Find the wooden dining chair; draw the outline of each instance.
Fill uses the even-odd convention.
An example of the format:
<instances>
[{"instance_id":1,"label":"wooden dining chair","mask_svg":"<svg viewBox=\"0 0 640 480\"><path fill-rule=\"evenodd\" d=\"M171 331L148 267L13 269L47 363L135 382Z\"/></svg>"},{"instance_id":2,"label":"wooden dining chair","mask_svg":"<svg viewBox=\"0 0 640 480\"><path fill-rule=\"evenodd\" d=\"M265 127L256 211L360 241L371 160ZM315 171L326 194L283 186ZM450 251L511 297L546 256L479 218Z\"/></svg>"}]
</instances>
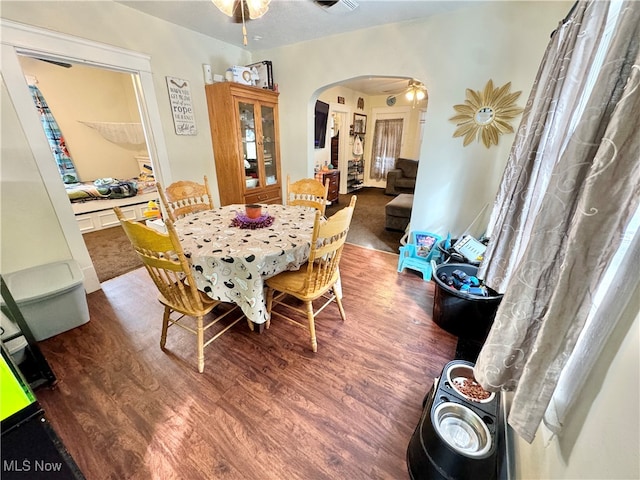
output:
<instances>
[{"instance_id":1,"label":"wooden dining chair","mask_svg":"<svg viewBox=\"0 0 640 480\"><path fill-rule=\"evenodd\" d=\"M343 248L349 229L357 197L354 194L348 207L341 209L327 220L323 220L320 211L317 211L314 225L308 262L296 271L285 271L266 280L267 290L267 310L271 317L275 314L297 325L309 329L312 350L317 353L317 342L315 330L315 317L334 300L337 305L343 322L346 318L341 299L339 264ZM274 309L277 305L281 305L283 310L292 310L307 317L306 324ZM292 296L305 304L303 309L284 301ZM312 303L320 299L323 303L316 309ZM269 318L265 327L271 327Z\"/></svg>"},{"instance_id":2,"label":"wooden dining chair","mask_svg":"<svg viewBox=\"0 0 640 480\"><path fill-rule=\"evenodd\" d=\"M169 218L173 222L187 215L207 210L210 210L214 208L213 202L209 187L207 176L205 175L203 184L191 181L178 181L171 184L164 190L160 183L156 182L157 189L162 202Z\"/></svg>"},{"instance_id":3,"label":"wooden dining chair","mask_svg":"<svg viewBox=\"0 0 640 480\"><path fill-rule=\"evenodd\" d=\"M158 299L164 308L160 346L164 351L168 327L176 325L195 335L197 339L198 372L202 373L204 369L204 348L223 334L244 317L241 315L210 338L205 341L204 336L208 329L237 309L236 305L212 299L202 291L198 290L188 262L184 254L173 224L170 220L166 220L167 233L162 233L134 220L126 219L119 207L114 207L114 211L133 247L159 291ZM204 317L210 314L218 306L221 311L205 323ZM231 308L223 309L223 304ZM193 320L189 322L189 318L195 319L195 327Z\"/></svg>"},{"instance_id":4,"label":"wooden dining chair","mask_svg":"<svg viewBox=\"0 0 640 480\"><path fill-rule=\"evenodd\" d=\"M286 204L288 205L312 207L321 212L321 216L324 216L327 202L329 181L324 185L318 180L313 178L307 178L291 183L289 174L287 176L287 191Z\"/></svg>"}]
</instances>

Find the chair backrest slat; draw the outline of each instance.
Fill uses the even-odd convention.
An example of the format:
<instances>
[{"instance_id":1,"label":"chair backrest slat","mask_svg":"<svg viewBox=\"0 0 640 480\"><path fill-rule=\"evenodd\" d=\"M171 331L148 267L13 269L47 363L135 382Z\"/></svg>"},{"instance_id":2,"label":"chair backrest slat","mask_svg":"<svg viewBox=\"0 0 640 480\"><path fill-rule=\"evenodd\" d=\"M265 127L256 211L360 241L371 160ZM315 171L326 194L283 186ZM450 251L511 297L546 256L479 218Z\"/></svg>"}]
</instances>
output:
<instances>
[{"instance_id":1,"label":"chair backrest slat","mask_svg":"<svg viewBox=\"0 0 640 480\"><path fill-rule=\"evenodd\" d=\"M162 296L180 311L198 312L202 311L204 307L187 259L186 258L172 222L165 218L167 233L162 233L143 224L135 221L126 219L118 207L114 207L114 211L133 247Z\"/></svg>"},{"instance_id":2,"label":"chair backrest slat","mask_svg":"<svg viewBox=\"0 0 640 480\"><path fill-rule=\"evenodd\" d=\"M289 182L291 177L287 176L286 205L310 207L320 211L323 216L325 213L328 195L329 179L324 185L318 180L311 178L307 178L299 180L293 183Z\"/></svg>"},{"instance_id":3,"label":"chair backrest slat","mask_svg":"<svg viewBox=\"0 0 640 480\"><path fill-rule=\"evenodd\" d=\"M203 211L210 210L214 208L213 202L209 187L207 176L205 175L203 184L191 181L178 181L171 184L165 190L158 181L156 184L159 195L169 218L173 222L187 215Z\"/></svg>"},{"instance_id":4,"label":"chair backrest slat","mask_svg":"<svg viewBox=\"0 0 640 480\"><path fill-rule=\"evenodd\" d=\"M322 219L320 212L316 213L310 253L305 280L302 288L305 293L310 293L322 289L331 283L338 274L339 264L350 226L356 201L356 195L351 198L350 205L342 209L326 220Z\"/></svg>"}]
</instances>

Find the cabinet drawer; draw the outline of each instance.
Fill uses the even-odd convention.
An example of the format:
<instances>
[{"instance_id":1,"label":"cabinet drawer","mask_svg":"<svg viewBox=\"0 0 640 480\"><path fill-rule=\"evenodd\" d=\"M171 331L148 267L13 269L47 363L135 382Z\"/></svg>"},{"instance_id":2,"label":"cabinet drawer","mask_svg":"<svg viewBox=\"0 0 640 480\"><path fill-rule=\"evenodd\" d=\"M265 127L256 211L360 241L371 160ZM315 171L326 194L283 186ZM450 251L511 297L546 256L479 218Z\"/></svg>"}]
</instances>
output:
<instances>
[{"instance_id":1,"label":"cabinet drawer","mask_svg":"<svg viewBox=\"0 0 640 480\"><path fill-rule=\"evenodd\" d=\"M281 192L280 188L276 188L254 193L244 195L245 201L246 204L255 203L279 204L282 203Z\"/></svg>"},{"instance_id":2,"label":"cabinet drawer","mask_svg":"<svg viewBox=\"0 0 640 480\"><path fill-rule=\"evenodd\" d=\"M335 170L328 172L322 172L321 182L324 184L328 183L328 194L327 199L332 202L337 202L339 197L339 171Z\"/></svg>"}]
</instances>

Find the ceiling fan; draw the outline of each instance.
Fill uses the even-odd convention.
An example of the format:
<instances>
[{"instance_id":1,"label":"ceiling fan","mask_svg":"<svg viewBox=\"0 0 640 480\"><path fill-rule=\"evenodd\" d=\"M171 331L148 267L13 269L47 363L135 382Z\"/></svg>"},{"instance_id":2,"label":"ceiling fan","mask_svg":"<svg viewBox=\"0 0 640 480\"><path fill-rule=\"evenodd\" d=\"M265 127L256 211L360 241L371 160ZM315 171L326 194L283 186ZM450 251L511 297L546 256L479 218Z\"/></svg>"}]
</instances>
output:
<instances>
[{"instance_id":1,"label":"ceiling fan","mask_svg":"<svg viewBox=\"0 0 640 480\"><path fill-rule=\"evenodd\" d=\"M237 24L247 20L261 18L268 10L268 6L271 0L211 0L216 7L226 15L232 18Z\"/></svg>"},{"instance_id":2,"label":"ceiling fan","mask_svg":"<svg viewBox=\"0 0 640 480\"><path fill-rule=\"evenodd\" d=\"M32 57L35 58L41 61L65 68L71 68L72 64L65 62L58 61L44 58Z\"/></svg>"},{"instance_id":3,"label":"ceiling fan","mask_svg":"<svg viewBox=\"0 0 640 480\"><path fill-rule=\"evenodd\" d=\"M270 0L211 0L214 5L222 12L229 17L236 23L242 24L243 41L243 45L246 46L247 42L246 21L256 19L261 17L268 11Z\"/></svg>"},{"instance_id":4,"label":"ceiling fan","mask_svg":"<svg viewBox=\"0 0 640 480\"><path fill-rule=\"evenodd\" d=\"M48 63L65 68L71 68L72 64L61 59L37 54L33 52L27 51L21 51L18 53L22 56L28 57L37 60Z\"/></svg>"},{"instance_id":5,"label":"ceiling fan","mask_svg":"<svg viewBox=\"0 0 640 480\"><path fill-rule=\"evenodd\" d=\"M412 102L412 108L415 108L417 104L423 100L427 97L427 90L423 83L414 79L410 79L408 82L408 85L404 91L398 94L394 95L390 95L386 100L387 105L391 106L395 105L397 96L404 93L405 98Z\"/></svg>"}]
</instances>

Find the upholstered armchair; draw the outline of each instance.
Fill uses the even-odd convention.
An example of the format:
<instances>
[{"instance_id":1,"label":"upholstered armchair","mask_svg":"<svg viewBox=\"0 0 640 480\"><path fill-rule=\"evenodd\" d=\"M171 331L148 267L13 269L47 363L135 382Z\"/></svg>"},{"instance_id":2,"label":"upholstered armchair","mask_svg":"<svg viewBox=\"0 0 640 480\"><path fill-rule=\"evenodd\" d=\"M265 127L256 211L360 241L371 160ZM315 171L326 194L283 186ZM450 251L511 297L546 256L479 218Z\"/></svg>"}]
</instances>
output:
<instances>
[{"instance_id":1,"label":"upholstered armchair","mask_svg":"<svg viewBox=\"0 0 640 480\"><path fill-rule=\"evenodd\" d=\"M417 160L402 158L398 158L396 161L395 168L391 170L387 173L387 180L385 194L390 195L397 195L403 193L408 193L413 194L415 187L418 164Z\"/></svg>"}]
</instances>

